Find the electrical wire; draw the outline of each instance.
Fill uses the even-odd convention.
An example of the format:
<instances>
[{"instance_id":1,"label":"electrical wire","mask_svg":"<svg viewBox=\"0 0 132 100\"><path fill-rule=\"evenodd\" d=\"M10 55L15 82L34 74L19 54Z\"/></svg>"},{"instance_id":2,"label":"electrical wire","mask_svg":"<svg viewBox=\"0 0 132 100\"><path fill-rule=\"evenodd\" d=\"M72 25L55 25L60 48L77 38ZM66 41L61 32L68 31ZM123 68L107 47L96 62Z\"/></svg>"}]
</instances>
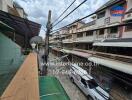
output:
<instances>
[{"instance_id":1,"label":"electrical wire","mask_svg":"<svg viewBox=\"0 0 132 100\"><path fill-rule=\"evenodd\" d=\"M105 27L101 28L94 29L88 30L91 31L102 29L106 29L110 28L115 27L127 26L132 25L132 22L127 22L129 23L125 23L117 25ZM72 25L70 24L68 25L63 27L52 31L52 32L51 31L52 35L56 33L52 33L57 31L58 31L65 27L69 27L67 26ZM79 22L77 21L73 22L72 24L76 22ZM86 31L81 31L84 32Z\"/></svg>"},{"instance_id":2,"label":"electrical wire","mask_svg":"<svg viewBox=\"0 0 132 100\"><path fill-rule=\"evenodd\" d=\"M71 25L76 22L78 22L91 16L98 13L99 12L109 7L112 7L110 6L118 3L121 2L117 0L114 4L109 4L111 5L107 6L100 10L95 11L95 12L88 15L77 20L69 24L59 28L54 30L52 30L52 32L61 30L62 29Z\"/></svg>"},{"instance_id":3,"label":"electrical wire","mask_svg":"<svg viewBox=\"0 0 132 100\"><path fill-rule=\"evenodd\" d=\"M54 23L61 18L68 9L77 1L75 0L62 12L62 13L52 24Z\"/></svg>"},{"instance_id":4,"label":"electrical wire","mask_svg":"<svg viewBox=\"0 0 132 100\"><path fill-rule=\"evenodd\" d=\"M85 0L76 7L69 13L63 18L55 24L54 24L52 28L59 24L61 22L71 14L83 4L88 0Z\"/></svg>"}]
</instances>

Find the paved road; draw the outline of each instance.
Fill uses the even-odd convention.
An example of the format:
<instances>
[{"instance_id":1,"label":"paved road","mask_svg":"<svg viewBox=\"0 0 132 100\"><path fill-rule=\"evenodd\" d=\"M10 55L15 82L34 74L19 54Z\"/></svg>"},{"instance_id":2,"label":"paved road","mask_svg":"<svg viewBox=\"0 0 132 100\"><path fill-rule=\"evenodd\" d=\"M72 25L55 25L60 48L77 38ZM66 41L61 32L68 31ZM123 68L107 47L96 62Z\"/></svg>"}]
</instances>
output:
<instances>
[{"instance_id":1,"label":"paved road","mask_svg":"<svg viewBox=\"0 0 132 100\"><path fill-rule=\"evenodd\" d=\"M62 66L56 65L53 63L48 69L48 75L51 76L56 76L60 81L66 91L69 96L71 100L87 100L87 99L77 86L71 82L69 78L67 73L63 71L68 71L68 68L66 66ZM51 61L57 58L51 54L50 55L49 60L51 60ZM60 62L59 60L58 62ZM59 74L58 72L59 70Z\"/></svg>"}]
</instances>

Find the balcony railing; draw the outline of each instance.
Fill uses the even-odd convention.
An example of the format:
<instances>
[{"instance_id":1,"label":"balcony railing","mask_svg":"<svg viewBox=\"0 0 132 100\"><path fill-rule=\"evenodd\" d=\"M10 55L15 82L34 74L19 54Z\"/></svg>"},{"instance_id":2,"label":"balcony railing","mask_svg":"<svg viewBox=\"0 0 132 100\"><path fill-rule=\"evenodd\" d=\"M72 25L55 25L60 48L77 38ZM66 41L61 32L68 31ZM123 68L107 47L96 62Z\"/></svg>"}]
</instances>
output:
<instances>
[{"instance_id":1,"label":"balcony railing","mask_svg":"<svg viewBox=\"0 0 132 100\"><path fill-rule=\"evenodd\" d=\"M103 27L105 24L105 17L101 18L96 20L96 26L99 27Z\"/></svg>"},{"instance_id":2,"label":"balcony railing","mask_svg":"<svg viewBox=\"0 0 132 100\"><path fill-rule=\"evenodd\" d=\"M94 21L92 21L88 23L87 22L87 26L91 26L96 24L96 23L95 19Z\"/></svg>"},{"instance_id":3,"label":"balcony railing","mask_svg":"<svg viewBox=\"0 0 132 100\"><path fill-rule=\"evenodd\" d=\"M109 39L113 39L118 38L118 33L110 33L112 34L108 34L104 35L106 34L102 35L96 35L95 40L96 40L99 41L97 40L101 41L99 40Z\"/></svg>"},{"instance_id":4,"label":"balcony railing","mask_svg":"<svg viewBox=\"0 0 132 100\"><path fill-rule=\"evenodd\" d=\"M63 43L72 43L73 42L72 39L67 39L63 40Z\"/></svg>"},{"instance_id":5,"label":"balcony railing","mask_svg":"<svg viewBox=\"0 0 132 100\"><path fill-rule=\"evenodd\" d=\"M88 36L77 38L73 41L75 42L93 42L95 38L92 34L91 36Z\"/></svg>"}]
</instances>

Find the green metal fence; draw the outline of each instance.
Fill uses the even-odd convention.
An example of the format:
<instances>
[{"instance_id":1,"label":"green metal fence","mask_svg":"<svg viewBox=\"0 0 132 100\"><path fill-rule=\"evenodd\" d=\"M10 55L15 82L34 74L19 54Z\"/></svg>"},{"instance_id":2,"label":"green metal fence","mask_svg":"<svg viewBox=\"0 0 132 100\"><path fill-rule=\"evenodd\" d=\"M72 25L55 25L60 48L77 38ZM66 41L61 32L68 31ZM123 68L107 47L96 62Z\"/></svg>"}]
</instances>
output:
<instances>
[{"instance_id":1,"label":"green metal fence","mask_svg":"<svg viewBox=\"0 0 132 100\"><path fill-rule=\"evenodd\" d=\"M12 79L22 63L25 57L22 55L21 54L21 48L14 42L10 39L0 32L0 96L1 96L6 88L9 84Z\"/></svg>"}]
</instances>

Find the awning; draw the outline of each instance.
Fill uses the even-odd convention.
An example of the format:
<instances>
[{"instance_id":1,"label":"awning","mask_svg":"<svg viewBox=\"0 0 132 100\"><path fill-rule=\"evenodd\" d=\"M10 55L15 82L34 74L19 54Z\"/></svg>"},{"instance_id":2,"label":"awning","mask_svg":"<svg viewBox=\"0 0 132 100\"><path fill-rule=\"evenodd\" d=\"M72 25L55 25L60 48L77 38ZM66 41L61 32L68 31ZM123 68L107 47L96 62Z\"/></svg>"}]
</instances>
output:
<instances>
[{"instance_id":1,"label":"awning","mask_svg":"<svg viewBox=\"0 0 132 100\"><path fill-rule=\"evenodd\" d=\"M53 47L55 48L51 48L56 51L60 51L60 49Z\"/></svg>"},{"instance_id":2,"label":"awning","mask_svg":"<svg viewBox=\"0 0 132 100\"><path fill-rule=\"evenodd\" d=\"M37 36L39 34L41 26L40 24L30 21L27 19L26 19L12 15L8 13L4 12L0 10L0 21L1 21L14 29L15 29L15 31L16 33L24 36L28 36L29 38L32 37Z\"/></svg>"},{"instance_id":3,"label":"awning","mask_svg":"<svg viewBox=\"0 0 132 100\"><path fill-rule=\"evenodd\" d=\"M115 70L117 70L125 73L130 74L132 75L132 64L125 63L118 61L110 59L105 58L93 57L89 57L88 60L101 65L111 68Z\"/></svg>"},{"instance_id":4,"label":"awning","mask_svg":"<svg viewBox=\"0 0 132 100\"><path fill-rule=\"evenodd\" d=\"M72 51L69 53L82 57L87 58L91 56L92 54L82 52L76 51Z\"/></svg>"},{"instance_id":5,"label":"awning","mask_svg":"<svg viewBox=\"0 0 132 100\"><path fill-rule=\"evenodd\" d=\"M70 53L70 50L63 49L59 50L64 53Z\"/></svg>"},{"instance_id":6,"label":"awning","mask_svg":"<svg viewBox=\"0 0 132 100\"><path fill-rule=\"evenodd\" d=\"M69 50L63 49L60 51L62 52L75 55L78 56L86 58L90 57L92 54L87 53L78 51L73 50Z\"/></svg>"},{"instance_id":7,"label":"awning","mask_svg":"<svg viewBox=\"0 0 132 100\"><path fill-rule=\"evenodd\" d=\"M132 42L100 42L98 43L94 43L93 46L104 46L117 47L132 47Z\"/></svg>"},{"instance_id":8,"label":"awning","mask_svg":"<svg viewBox=\"0 0 132 100\"><path fill-rule=\"evenodd\" d=\"M9 26L1 21L0 22L0 27L1 31L5 31L3 32L7 31L5 32L9 31L14 32L14 29Z\"/></svg>"}]
</instances>

